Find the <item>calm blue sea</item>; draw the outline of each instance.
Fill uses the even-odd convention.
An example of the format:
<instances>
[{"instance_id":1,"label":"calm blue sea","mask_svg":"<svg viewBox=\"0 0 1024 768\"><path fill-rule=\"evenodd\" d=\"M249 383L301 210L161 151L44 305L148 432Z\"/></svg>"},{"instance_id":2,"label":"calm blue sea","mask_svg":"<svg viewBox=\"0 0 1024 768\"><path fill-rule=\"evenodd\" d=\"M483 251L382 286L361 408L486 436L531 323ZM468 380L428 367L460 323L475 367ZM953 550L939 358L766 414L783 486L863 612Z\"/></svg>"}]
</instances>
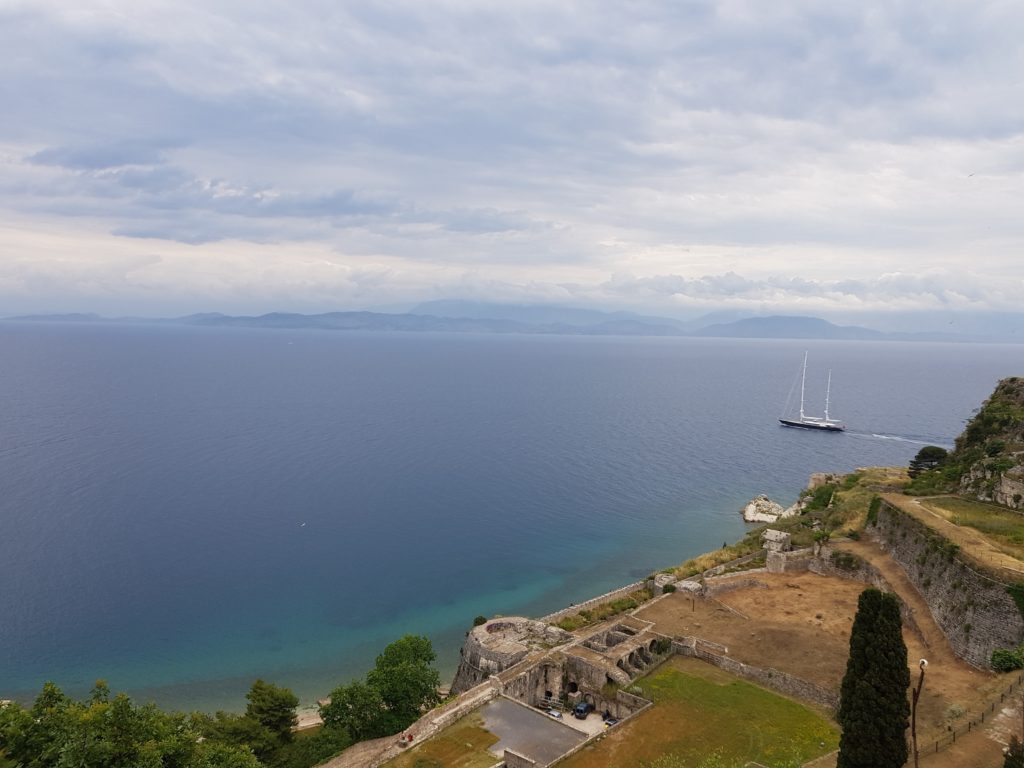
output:
<instances>
[{"instance_id":1,"label":"calm blue sea","mask_svg":"<svg viewBox=\"0 0 1024 768\"><path fill-rule=\"evenodd\" d=\"M31 698L47 678L78 694L99 677L142 698L183 709L240 709L256 675L291 687L307 702L365 671L384 644L407 632L432 637L445 675L453 673L462 635L477 614L541 614L594 595L743 535L738 509L757 492L789 504L813 471L906 463L923 443L949 444L1000 377L1024 374L1024 346L394 334L122 326L0 324L0 698ZM820 410L827 368L833 369L832 412L850 425L845 435L786 430L775 422L808 349L808 411Z\"/></svg>"}]
</instances>

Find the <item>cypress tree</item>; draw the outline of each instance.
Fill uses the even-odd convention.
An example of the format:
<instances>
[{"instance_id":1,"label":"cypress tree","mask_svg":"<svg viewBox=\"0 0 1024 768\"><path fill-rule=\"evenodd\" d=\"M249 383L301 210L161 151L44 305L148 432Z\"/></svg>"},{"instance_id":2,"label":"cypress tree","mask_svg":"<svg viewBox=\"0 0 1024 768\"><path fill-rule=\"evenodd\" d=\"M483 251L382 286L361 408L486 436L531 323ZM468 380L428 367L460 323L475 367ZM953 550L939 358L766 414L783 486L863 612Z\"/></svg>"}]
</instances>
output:
<instances>
[{"instance_id":1,"label":"cypress tree","mask_svg":"<svg viewBox=\"0 0 1024 768\"><path fill-rule=\"evenodd\" d=\"M902 639L899 603L896 597L871 588L861 594L850 640L850 654L845 675L842 682L838 720L842 728L837 768L901 768L909 757L905 733L909 723L910 708L907 697L910 680L906 647Z\"/></svg>"}]
</instances>

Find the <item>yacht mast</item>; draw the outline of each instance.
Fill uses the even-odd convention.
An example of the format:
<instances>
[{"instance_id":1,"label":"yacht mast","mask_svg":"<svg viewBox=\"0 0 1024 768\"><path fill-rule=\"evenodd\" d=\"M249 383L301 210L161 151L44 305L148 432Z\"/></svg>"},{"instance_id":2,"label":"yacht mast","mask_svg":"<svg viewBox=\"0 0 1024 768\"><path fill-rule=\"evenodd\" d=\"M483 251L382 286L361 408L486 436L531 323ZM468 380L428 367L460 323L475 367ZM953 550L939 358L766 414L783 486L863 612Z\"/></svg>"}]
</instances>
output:
<instances>
[{"instance_id":1,"label":"yacht mast","mask_svg":"<svg viewBox=\"0 0 1024 768\"><path fill-rule=\"evenodd\" d=\"M803 364L801 382L801 393L799 417L802 422L805 418L804 411L804 399L805 389L806 367L808 354L806 350Z\"/></svg>"},{"instance_id":2,"label":"yacht mast","mask_svg":"<svg viewBox=\"0 0 1024 768\"><path fill-rule=\"evenodd\" d=\"M829 401L830 391L831 373L831 369L829 369L828 374L825 403L824 418L826 425L829 421Z\"/></svg>"}]
</instances>

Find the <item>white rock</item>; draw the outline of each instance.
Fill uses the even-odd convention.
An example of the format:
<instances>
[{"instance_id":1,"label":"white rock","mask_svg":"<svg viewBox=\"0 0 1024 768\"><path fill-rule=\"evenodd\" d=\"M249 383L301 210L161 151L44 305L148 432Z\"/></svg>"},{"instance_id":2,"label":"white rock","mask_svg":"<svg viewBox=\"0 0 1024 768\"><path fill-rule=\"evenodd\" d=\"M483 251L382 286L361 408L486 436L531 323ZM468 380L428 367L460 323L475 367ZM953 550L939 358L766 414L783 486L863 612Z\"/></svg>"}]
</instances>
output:
<instances>
[{"instance_id":1,"label":"white rock","mask_svg":"<svg viewBox=\"0 0 1024 768\"><path fill-rule=\"evenodd\" d=\"M785 511L783 507L777 503L771 501L767 496L762 494L754 498L747 504L743 510L743 517L746 522L774 522L784 515Z\"/></svg>"}]
</instances>

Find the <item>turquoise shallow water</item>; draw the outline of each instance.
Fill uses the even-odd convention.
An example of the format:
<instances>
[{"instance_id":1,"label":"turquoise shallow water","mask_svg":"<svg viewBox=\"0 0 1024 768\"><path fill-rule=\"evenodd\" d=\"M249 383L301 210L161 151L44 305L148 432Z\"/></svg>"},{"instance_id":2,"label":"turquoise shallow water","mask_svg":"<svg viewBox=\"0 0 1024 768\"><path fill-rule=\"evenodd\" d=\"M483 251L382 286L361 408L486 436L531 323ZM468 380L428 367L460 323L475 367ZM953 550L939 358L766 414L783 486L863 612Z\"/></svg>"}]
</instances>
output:
<instances>
[{"instance_id":1,"label":"turquoise shallow water","mask_svg":"<svg viewBox=\"0 0 1024 768\"><path fill-rule=\"evenodd\" d=\"M80 693L96 678L169 707L237 709L256 675L293 687L308 702L367 669L382 646L407 631L433 638L445 675L453 672L462 635L476 614L540 614L602 592L742 535L739 507L758 492L791 502L811 471L906 463L923 443L949 444L1000 377L1024 372L1024 347L513 336L373 335L315 332L0 324L0 479L0 563L0 697L32 697L46 678ZM775 423L806 348L810 350L808 403L822 400L825 369L833 368L833 412L851 426L844 435L782 429Z\"/></svg>"}]
</instances>

